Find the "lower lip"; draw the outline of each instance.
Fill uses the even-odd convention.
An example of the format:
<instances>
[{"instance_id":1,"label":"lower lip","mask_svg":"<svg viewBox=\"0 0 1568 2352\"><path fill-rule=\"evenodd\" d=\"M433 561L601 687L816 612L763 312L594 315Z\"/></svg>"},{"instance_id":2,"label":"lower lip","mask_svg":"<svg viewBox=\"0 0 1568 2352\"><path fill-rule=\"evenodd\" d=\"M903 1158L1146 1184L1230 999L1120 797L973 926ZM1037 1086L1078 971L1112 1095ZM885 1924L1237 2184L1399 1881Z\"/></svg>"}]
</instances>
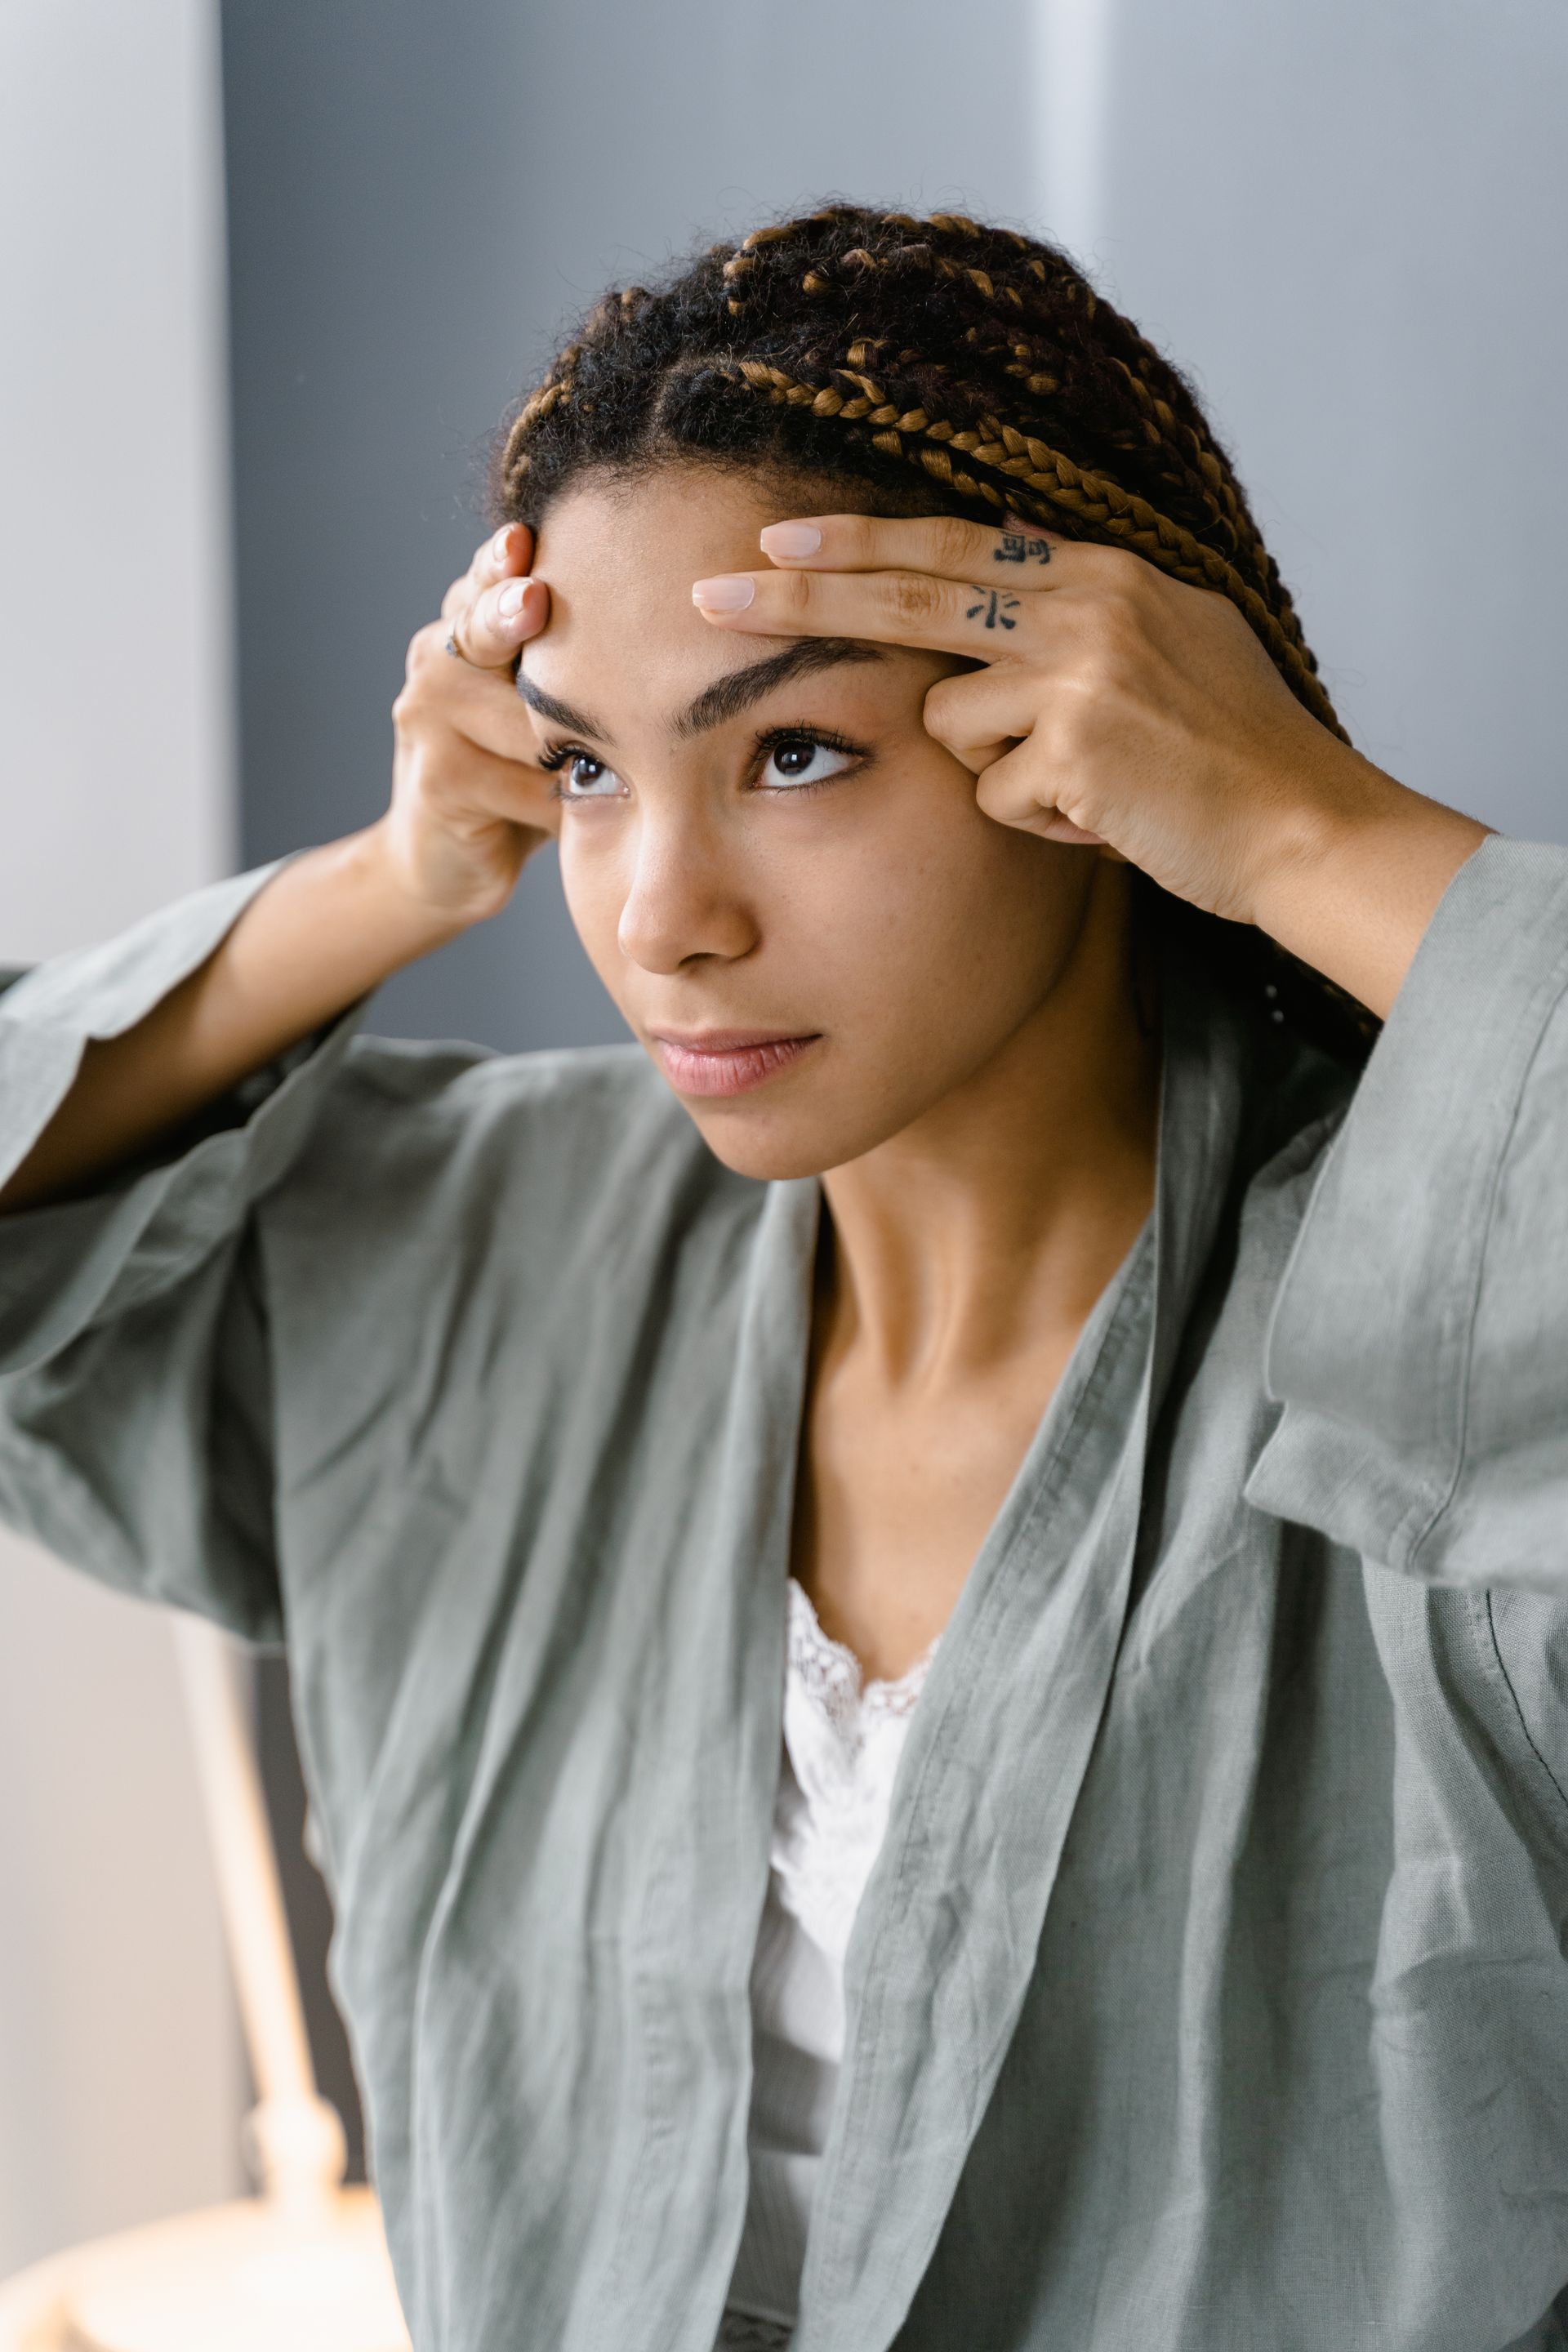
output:
<instances>
[{"instance_id":1,"label":"lower lip","mask_svg":"<svg viewBox=\"0 0 1568 2352\"><path fill-rule=\"evenodd\" d=\"M672 1086L682 1094L710 1097L736 1096L754 1089L797 1062L819 1039L806 1035L726 1050L697 1051L663 1040L656 1041L660 1063Z\"/></svg>"}]
</instances>

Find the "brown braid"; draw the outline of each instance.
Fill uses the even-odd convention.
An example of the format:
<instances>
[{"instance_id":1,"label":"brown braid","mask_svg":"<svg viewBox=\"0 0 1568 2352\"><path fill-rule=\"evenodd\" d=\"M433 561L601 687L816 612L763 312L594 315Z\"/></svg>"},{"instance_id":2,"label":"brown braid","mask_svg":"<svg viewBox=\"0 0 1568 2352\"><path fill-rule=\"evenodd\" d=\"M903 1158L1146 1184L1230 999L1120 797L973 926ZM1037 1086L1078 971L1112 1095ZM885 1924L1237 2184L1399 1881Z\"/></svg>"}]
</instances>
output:
<instances>
[{"instance_id":1,"label":"brown braid","mask_svg":"<svg viewBox=\"0 0 1568 2352\"><path fill-rule=\"evenodd\" d=\"M1229 462L1185 379L1055 249L1018 233L945 213L925 219L836 203L700 253L651 291L636 287L605 296L576 331L498 442L494 478L498 518L537 524L552 500L585 470L638 471L678 458L852 484L855 506L889 514L950 511L993 522L1009 509L1070 537L1126 548L1176 580L1225 595L1244 616L1293 693L1323 726L1343 736L1294 609ZM1231 984L1266 991L1268 1008L1340 1051L1362 1052L1377 1024L1339 990L1242 927L1182 915L1177 928Z\"/></svg>"},{"instance_id":2,"label":"brown braid","mask_svg":"<svg viewBox=\"0 0 1568 2352\"><path fill-rule=\"evenodd\" d=\"M1326 727L1348 740L1308 659L1275 611L1223 555L1109 478L1081 470L1062 454L991 416L983 416L978 430L963 431L917 407L901 413L870 377L852 370L832 371L852 392L796 381L769 362L740 361L733 374L775 402L806 407L818 418L839 417L877 426L874 446L922 466L936 479L1001 509L1036 508L1035 519L1050 527L1063 512L1188 584L1217 590L1237 604L1302 701ZM1037 495L1024 499L952 464L950 449L967 455L974 464L1007 476ZM907 437L941 445L937 448L903 446Z\"/></svg>"}]
</instances>

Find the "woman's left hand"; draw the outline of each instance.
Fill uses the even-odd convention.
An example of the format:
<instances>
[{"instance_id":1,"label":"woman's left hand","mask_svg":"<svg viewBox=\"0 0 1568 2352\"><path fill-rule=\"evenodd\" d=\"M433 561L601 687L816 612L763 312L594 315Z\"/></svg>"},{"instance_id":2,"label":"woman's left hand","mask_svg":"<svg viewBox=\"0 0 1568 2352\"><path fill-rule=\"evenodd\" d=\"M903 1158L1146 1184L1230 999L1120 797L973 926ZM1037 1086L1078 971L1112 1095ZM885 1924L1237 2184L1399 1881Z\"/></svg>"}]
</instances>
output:
<instances>
[{"instance_id":1,"label":"woman's left hand","mask_svg":"<svg viewBox=\"0 0 1568 2352\"><path fill-rule=\"evenodd\" d=\"M1228 919L1257 924L1380 1012L1386 1011L1443 889L1487 829L1403 787L1331 733L1297 701L1239 612L1225 596L1178 583L1127 551L1072 542L1028 526L989 529L949 516L893 520L839 514L771 525L760 535L771 569L695 584L693 600L714 626L777 637L813 634L895 644L970 658L984 666L940 679L925 698L927 730L976 776L979 804L994 819L1058 841L1107 844L1173 893Z\"/></svg>"}]
</instances>

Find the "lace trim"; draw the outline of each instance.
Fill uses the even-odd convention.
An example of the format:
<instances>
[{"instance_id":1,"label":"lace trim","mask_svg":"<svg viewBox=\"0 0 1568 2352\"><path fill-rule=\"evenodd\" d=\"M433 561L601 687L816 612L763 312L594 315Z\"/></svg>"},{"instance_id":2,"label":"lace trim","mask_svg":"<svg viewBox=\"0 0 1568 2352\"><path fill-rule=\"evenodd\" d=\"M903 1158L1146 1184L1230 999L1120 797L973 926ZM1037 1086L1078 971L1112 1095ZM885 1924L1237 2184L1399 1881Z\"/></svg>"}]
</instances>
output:
<instances>
[{"instance_id":1,"label":"lace trim","mask_svg":"<svg viewBox=\"0 0 1568 2352\"><path fill-rule=\"evenodd\" d=\"M878 1723L909 1717L916 1706L942 1636L936 1636L927 1649L900 1677L863 1682L860 1663L850 1649L825 1633L805 1589L793 1576L789 1580L788 1665L791 1675L829 1723L848 1757L857 1757Z\"/></svg>"},{"instance_id":2,"label":"lace trim","mask_svg":"<svg viewBox=\"0 0 1568 2352\"><path fill-rule=\"evenodd\" d=\"M794 2332L792 2325L727 2310L723 2315L714 2352L786 2352Z\"/></svg>"}]
</instances>

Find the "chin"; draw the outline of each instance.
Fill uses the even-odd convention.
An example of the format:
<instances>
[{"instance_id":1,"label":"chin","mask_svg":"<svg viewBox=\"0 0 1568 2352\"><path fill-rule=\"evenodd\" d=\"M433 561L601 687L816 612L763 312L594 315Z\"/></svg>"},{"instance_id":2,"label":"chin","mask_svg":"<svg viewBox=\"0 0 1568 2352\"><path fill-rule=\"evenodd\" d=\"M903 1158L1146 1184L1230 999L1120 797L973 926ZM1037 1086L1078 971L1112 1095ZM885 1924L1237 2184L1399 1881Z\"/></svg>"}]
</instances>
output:
<instances>
[{"instance_id":1,"label":"chin","mask_svg":"<svg viewBox=\"0 0 1568 2352\"><path fill-rule=\"evenodd\" d=\"M790 1181L820 1176L865 1154L888 1138L889 1129L824 1117L789 1116L732 1107L719 1112L710 1105L698 1108L686 1102L685 1107L714 1156L736 1173L761 1181Z\"/></svg>"},{"instance_id":2,"label":"chin","mask_svg":"<svg viewBox=\"0 0 1568 2352\"><path fill-rule=\"evenodd\" d=\"M735 1173L760 1181L787 1181L821 1175L843 1156L825 1153L805 1136L791 1134L785 1128L756 1126L749 1130L744 1120L694 1115L694 1123L714 1156Z\"/></svg>"}]
</instances>

